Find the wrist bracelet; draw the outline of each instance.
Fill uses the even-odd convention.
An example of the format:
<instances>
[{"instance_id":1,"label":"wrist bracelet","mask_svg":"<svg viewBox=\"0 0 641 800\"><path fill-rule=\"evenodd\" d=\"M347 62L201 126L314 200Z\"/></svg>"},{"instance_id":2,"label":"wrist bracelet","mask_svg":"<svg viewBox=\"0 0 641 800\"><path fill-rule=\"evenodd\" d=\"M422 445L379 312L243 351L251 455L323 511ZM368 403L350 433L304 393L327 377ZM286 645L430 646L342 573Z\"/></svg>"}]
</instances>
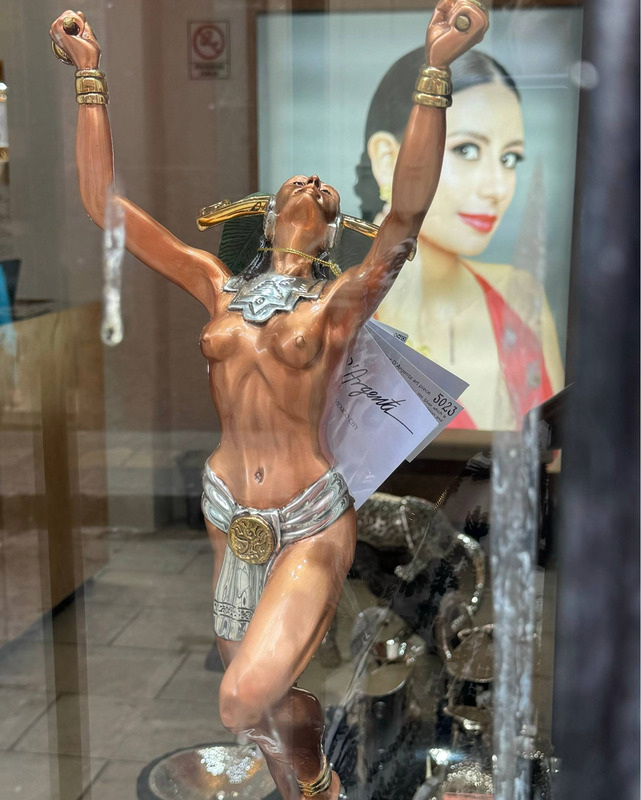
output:
<instances>
[{"instance_id":1,"label":"wrist bracelet","mask_svg":"<svg viewBox=\"0 0 641 800\"><path fill-rule=\"evenodd\" d=\"M417 92L434 95L448 96L451 95L451 74L449 70L441 69L424 64L418 77L415 88Z\"/></svg>"},{"instance_id":2,"label":"wrist bracelet","mask_svg":"<svg viewBox=\"0 0 641 800\"><path fill-rule=\"evenodd\" d=\"M425 107L444 108L451 106L451 74L449 69L441 69L424 64L422 67L418 77L412 99L414 103Z\"/></svg>"},{"instance_id":3,"label":"wrist bracelet","mask_svg":"<svg viewBox=\"0 0 641 800\"><path fill-rule=\"evenodd\" d=\"M104 78L94 77L76 77L76 93L78 95L98 92L99 93L108 94L108 89L106 80Z\"/></svg>"},{"instance_id":4,"label":"wrist bracelet","mask_svg":"<svg viewBox=\"0 0 641 800\"><path fill-rule=\"evenodd\" d=\"M83 105L89 105L93 104L102 105L107 105L109 101L108 95L100 93L89 93L85 94L80 94L76 96L77 103Z\"/></svg>"},{"instance_id":5,"label":"wrist bracelet","mask_svg":"<svg viewBox=\"0 0 641 800\"><path fill-rule=\"evenodd\" d=\"M76 99L79 104L96 104L105 105L109 102L108 88L105 73L98 69L80 69L76 71Z\"/></svg>"},{"instance_id":6,"label":"wrist bracelet","mask_svg":"<svg viewBox=\"0 0 641 800\"><path fill-rule=\"evenodd\" d=\"M413 92L412 99L415 104L427 107L440 108L449 108L452 104L452 100L450 96L447 96L428 94L420 92Z\"/></svg>"},{"instance_id":7,"label":"wrist bracelet","mask_svg":"<svg viewBox=\"0 0 641 800\"><path fill-rule=\"evenodd\" d=\"M105 79L105 72L97 68L83 68L81 69L77 69L75 74L77 78L80 77L93 77Z\"/></svg>"}]
</instances>

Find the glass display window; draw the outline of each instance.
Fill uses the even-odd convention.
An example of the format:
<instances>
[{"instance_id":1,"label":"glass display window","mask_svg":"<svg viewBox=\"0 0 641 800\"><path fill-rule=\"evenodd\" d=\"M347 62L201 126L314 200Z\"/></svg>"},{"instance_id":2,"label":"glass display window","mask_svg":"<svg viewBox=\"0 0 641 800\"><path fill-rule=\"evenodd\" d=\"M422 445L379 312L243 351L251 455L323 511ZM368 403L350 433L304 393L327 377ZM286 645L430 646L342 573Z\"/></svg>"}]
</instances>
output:
<instances>
[{"instance_id":1,"label":"glass display window","mask_svg":"<svg viewBox=\"0 0 641 800\"><path fill-rule=\"evenodd\" d=\"M497 800L628 797L638 775L638 638L638 188L631 177L638 174L638 9L631 1L343 0L92 0L75 12L41 0L0 0L0 706L1 796L48 800Z\"/></svg>"}]
</instances>

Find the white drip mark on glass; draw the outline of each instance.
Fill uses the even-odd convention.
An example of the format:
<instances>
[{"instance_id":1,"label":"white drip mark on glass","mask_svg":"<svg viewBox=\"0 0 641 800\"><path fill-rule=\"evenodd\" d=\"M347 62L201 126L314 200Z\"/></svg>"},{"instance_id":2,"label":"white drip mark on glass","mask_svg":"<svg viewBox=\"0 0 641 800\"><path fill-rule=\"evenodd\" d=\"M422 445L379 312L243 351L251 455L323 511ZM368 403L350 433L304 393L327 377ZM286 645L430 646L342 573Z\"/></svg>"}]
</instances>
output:
<instances>
[{"instance_id":1,"label":"white drip mark on glass","mask_svg":"<svg viewBox=\"0 0 641 800\"><path fill-rule=\"evenodd\" d=\"M538 477L538 418L532 412L525 420L522 431L495 433L493 447L492 548L491 556L494 615L494 771L494 800L528 800L531 790L531 761L524 755L533 749L536 734L535 717L532 694L533 669L535 654L536 604L535 566L536 562Z\"/></svg>"},{"instance_id":2,"label":"white drip mark on glass","mask_svg":"<svg viewBox=\"0 0 641 800\"><path fill-rule=\"evenodd\" d=\"M125 247L125 214L124 209L120 203L113 183L107 191L103 243L103 315L101 329L101 338L104 345L115 346L123 340L123 327L121 307L122 265Z\"/></svg>"},{"instance_id":3,"label":"white drip mark on glass","mask_svg":"<svg viewBox=\"0 0 641 800\"><path fill-rule=\"evenodd\" d=\"M535 751L537 729L533 693L534 664L537 653L536 639L538 500L539 468L538 411L529 411L517 431L495 433L493 441L491 570L495 628L494 633L493 737L494 741L493 768L495 800L526 800L531 797L532 759L526 755ZM509 305L519 308L520 317L540 339L544 304L543 286L547 269L547 211L542 167L536 164L529 191L524 224L515 252L515 275L529 273L533 279L524 283L513 280L506 295ZM533 359L524 351L518 352L519 343L514 328L508 327L505 333L505 345L515 349L526 367L521 381L508 386L510 404L517 410L532 405L532 390L540 386L544 367L542 351Z\"/></svg>"}]
</instances>

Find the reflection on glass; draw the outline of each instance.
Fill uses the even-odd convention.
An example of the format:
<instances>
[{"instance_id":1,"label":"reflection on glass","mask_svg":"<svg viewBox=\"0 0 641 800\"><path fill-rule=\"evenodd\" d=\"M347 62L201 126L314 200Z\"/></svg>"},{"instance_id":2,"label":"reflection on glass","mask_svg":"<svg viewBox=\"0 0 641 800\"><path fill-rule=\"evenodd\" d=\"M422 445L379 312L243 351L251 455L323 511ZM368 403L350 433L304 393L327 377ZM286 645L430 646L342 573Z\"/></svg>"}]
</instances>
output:
<instances>
[{"instance_id":1,"label":"reflection on glass","mask_svg":"<svg viewBox=\"0 0 641 800\"><path fill-rule=\"evenodd\" d=\"M456 419L454 427L514 429L521 415L562 388L563 370L555 325L539 284L528 272L506 264L485 263L476 260L488 246L514 196L519 164L525 156L525 136L518 87L503 66L487 55L474 50L453 64L453 105L448 111L448 129L440 183L420 233L417 260L405 268L378 310L377 318L409 333L409 344L471 383L462 398L467 411ZM381 82L370 105L356 191L361 198L364 216L381 223L389 209L392 177L409 110L405 87L411 86L424 54L417 48L394 63ZM533 330L530 310L533 296L541 303L540 331ZM531 361L541 364L535 380L529 380L527 366Z\"/></svg>"}]
</instances>

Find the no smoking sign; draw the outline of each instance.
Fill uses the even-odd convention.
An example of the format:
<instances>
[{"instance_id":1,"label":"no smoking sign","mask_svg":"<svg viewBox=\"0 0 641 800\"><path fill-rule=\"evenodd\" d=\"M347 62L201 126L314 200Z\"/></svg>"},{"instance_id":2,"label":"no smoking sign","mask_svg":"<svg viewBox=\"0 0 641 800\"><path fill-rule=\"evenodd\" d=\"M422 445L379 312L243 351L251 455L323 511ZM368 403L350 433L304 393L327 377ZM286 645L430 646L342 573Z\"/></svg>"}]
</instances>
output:
<instances>
[{"instance_id":1,"label":"no smoking sign","mask_svg":"<svg viewBox=\"0 0 641 800\"><path fill-rule=\"evenodd\" d=\"M189 41L189 75L191 79L206 79L225 78L229 77L229 25L228 21L220 22L204 22L190 21L188 25Z\"/></svg>"}]
</instances>

